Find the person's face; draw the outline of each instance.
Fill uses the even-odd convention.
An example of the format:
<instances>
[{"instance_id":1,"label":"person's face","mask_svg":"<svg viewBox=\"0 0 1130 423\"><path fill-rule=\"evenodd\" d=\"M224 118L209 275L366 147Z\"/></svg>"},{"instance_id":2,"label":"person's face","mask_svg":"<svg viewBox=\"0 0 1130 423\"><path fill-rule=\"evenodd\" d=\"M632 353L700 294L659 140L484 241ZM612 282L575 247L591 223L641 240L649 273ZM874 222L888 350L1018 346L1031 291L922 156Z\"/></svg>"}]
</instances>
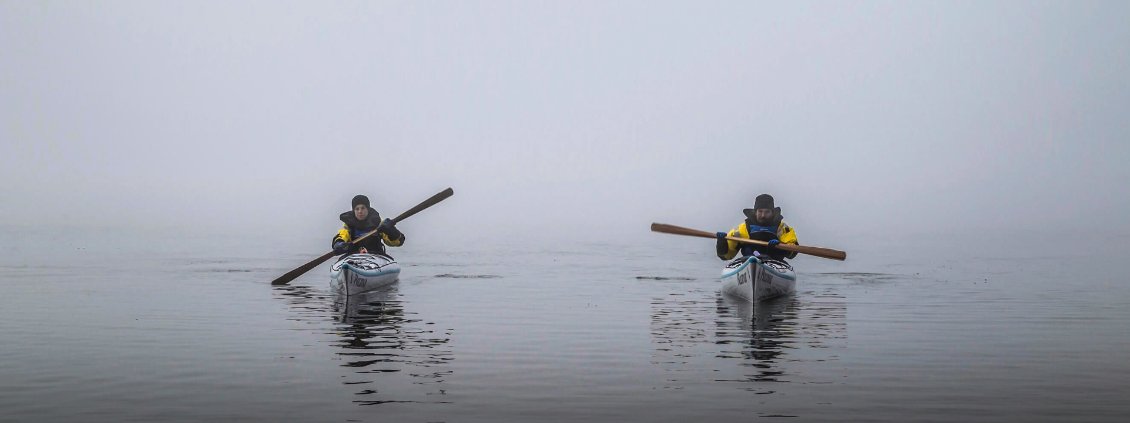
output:
<instances>
[{"instance_id":1,"label":"person's face","mask_svg":"<svg viewBox=\"0 0 1130 423\"><path fill-rule=\"evenodd\" d=\"M758 222L763 224L770 222L775 212L771 209L755 209L755 218Z\"/></svg>"},{"instance_id":2,"label":"person's face","mask_svg":"<svg viewBox=\"0 0 1130 423\"><path fill-rule=\"evenodd\" d=\"M365 220L368 214L369 208L363 204L359 204L354 206L353 210L355 217L359 220Z\"/></svg>"}]
</instances>

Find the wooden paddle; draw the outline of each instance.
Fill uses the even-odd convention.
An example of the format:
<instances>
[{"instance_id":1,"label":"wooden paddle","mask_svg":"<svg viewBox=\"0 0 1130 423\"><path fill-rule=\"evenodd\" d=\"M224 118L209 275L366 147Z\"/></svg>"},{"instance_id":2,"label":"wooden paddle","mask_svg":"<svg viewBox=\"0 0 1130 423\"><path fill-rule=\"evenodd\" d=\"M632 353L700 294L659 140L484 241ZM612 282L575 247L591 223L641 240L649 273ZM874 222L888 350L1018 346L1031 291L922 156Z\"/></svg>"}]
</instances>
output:
<instances>
[{"instance_id":1,"label":"wooden paddle","mask_svg":"<svg viewBox=\"0 0 1130 423\"><path fill-rule=\"evenodd\" d=\"M846 252L832 249L780 243L774 247L783 250L806 254L829 259L842 260L846 260ZM716 239L715 233L703 231L666 224L656 223L652 223L651 230L657 232L679 235L691 236ZM726 239L735 242L765 246L768 246L768 242L727 236Z\"/></svg>"},{"instance_id":2,"label":"wooden paddle","mask_svg":"<svg viewBox=\"0 0 1130 423\"><path fill-rule=\"evenodd\" d=\"M272 281L272 285L284 285L303 274L324 262L335 255L335 251L331 251L287 273ZM448 188L443 191L433 196L391 220L393 225L427 208L432 206L453 195L453 188ZM378 232L382 227L378 228L350 242L351 245L355 244Z\"/></svg>"}]
</instances>

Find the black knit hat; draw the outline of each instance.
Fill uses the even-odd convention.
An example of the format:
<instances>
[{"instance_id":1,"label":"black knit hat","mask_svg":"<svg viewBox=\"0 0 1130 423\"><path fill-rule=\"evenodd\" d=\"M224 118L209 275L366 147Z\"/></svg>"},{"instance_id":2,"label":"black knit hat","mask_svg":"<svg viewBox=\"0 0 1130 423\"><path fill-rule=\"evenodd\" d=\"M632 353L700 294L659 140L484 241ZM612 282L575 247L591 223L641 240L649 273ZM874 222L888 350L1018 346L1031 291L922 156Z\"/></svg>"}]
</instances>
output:
<instances>
[{"instance_id":1,"label":"black knit hat","mask_svg":"<svg viewBox=\"0 0 1130 423\"><path fill-rule=\"evenodd\" d=\"M352 205L350 206L355 208L358 204L363 204L367 207L370 207L370 203L369 198L364 195L356 195L352 200Z\"/></svg>"}]
</instances>

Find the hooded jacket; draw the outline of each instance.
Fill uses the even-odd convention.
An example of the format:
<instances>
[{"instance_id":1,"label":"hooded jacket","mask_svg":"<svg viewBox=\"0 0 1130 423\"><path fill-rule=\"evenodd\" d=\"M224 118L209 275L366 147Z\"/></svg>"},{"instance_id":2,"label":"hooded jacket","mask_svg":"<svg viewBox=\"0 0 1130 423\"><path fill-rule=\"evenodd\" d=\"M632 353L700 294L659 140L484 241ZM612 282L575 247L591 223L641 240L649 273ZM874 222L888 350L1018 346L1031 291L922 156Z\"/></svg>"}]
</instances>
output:
<instances>
[{"instance_id":1,"label":"hooded jacket","mask_svg":"<svg viewBox=\"0 0 1130 423\"><path fill-rule=\"evenodd\" d=\"M729 232L727 236L763 241L778 240L783 244L799 245L795 230L783 221L783 217L780 213L780 209L776 208L773 221L768 225L759 225L753 217L749 217ZM763 255L778 259L791 258L796 256L797 252L788 252L780 249L743 243L727 240L719 240L716 247L718 257L723 260L733 259L739 251L744 256L752 255L755 251Z\"/></svg>"},{"instance_id":2,"label":"hooded jacket","mask_svg":"<svg viewBox=\"0 0 1130 423\"><path fill-rule=\"evenodd\" d=\"M393 226L380 227L382 220L378 212L370 208L366 219L359 221L351 210L340 214L339 219L343 222L343 226L334 237L331 242L331 246L339 241L350 242L374 230L380 229L379 233L351 246L345 255L356 253L363 247L371 254L385 254L384 245L393 246L402 246L406 236Z\"/></svg>"}]
</instances>

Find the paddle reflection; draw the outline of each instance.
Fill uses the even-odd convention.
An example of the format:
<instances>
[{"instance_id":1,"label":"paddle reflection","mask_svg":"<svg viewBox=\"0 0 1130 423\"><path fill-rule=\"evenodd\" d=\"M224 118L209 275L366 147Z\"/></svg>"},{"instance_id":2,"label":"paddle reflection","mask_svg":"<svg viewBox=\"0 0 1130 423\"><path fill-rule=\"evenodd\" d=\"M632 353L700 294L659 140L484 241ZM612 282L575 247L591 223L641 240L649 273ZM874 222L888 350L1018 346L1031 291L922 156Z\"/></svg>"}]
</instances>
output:
<instances>
[{"instance_id":1,"label":"paddle reflection","mask_svg":"<svg viewBox=\"0 0 1130 423\"><path fill-rule=\"evenodd\" d=\"M675 292L652 300L652 339L656 347L652 362L661 366L671 374L664 389L681 389L687 384L706 378L714 382L737 382L741 388L763 394L773 393L776 389L766 383L793 382L813 382L797 379L807 365L835 359L834 351L827 349L846 338L846 308L842 299L835 294L808 292L754 304L748 301L728 296L714 290L702 289L683 293ZM738 364L738 368L728 367L727 363Z\"/></svg>"},{"instance_id":2,"label":"paddle reflection","mask_svg":"<svg viewBox=\"0 0 1130 423\"><path fill-rule=\"evenodd\" d=\"M332 289L328 292L300 286L282 287L278 291L288 300L297 320L311 323L332 321L329 344L335 348L333 360L340 361L348 371L341 382L355 392L352 402L359 405L377 405L391 403L445 403L444 378L452 373L447 366L454 356L449 347L451 331L436 328L434 324L415 317L413 313L406 311L404 302L395 285L383 289L360 294L348 295Z\"/></svg>"}]
</instances>

